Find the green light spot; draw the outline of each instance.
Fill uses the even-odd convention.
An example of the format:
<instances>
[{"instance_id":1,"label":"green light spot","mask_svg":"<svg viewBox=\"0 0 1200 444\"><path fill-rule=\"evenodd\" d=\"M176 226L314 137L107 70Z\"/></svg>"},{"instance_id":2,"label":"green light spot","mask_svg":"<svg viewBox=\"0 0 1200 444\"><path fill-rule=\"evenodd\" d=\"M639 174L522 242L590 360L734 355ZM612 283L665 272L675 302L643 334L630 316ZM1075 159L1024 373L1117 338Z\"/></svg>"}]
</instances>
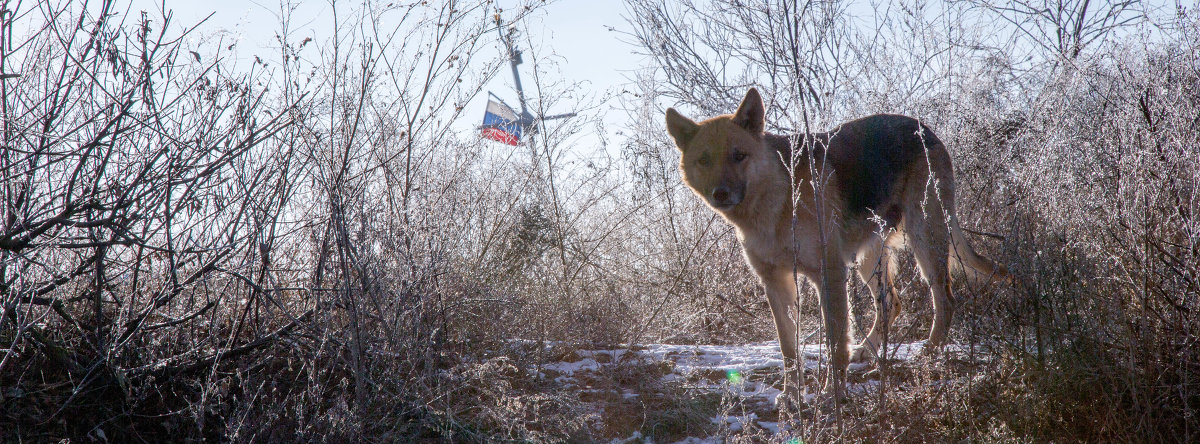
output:
<instances>
[{"instance_id":1,"label":"green light spot","mask_svg":"<svg viewBox=\"0 0 1200 444\"><path fill-rule=\"evenodd\" d=\"M801 439L797 438L792 438L786 442L788 443L786 444L804 444L804 443Z\"/></svg>"},{"instance_id":2,"label":"green light spot","mask_svg":"<svg viewBox=\"0 0 1200 444\"><path fill-rule=\"evenodd\" d=\"M732 385L737 385L742 383L744 379L742 374L736 370L727 370L726 373L727 381Z\"/></svg>"}]
</instances>

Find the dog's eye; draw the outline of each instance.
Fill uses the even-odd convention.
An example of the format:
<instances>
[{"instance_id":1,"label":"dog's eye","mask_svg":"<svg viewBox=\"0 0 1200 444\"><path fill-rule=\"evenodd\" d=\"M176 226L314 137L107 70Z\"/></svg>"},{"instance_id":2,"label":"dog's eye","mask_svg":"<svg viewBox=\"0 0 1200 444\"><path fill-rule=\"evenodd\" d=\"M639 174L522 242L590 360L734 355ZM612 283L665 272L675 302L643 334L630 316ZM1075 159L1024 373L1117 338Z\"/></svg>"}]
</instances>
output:
<instances>
[{"instance_id":1,"label":"dog's eye","mask_svg":"<svg viewBox=\"0 0 1200 444\"><path fill-rule=\"evenodd\" d=\"M744 153L738 152L732 156L732 160L734 163L738 163L746 159L747 157L748 156Z\"/></svg>"},{"instance_id":2,"label":"dog's eye","mask_svg":"<svg viewBox=\"0 0 1200 444\"><path fill-rule=\"evenodd\" d=\"M705 155L701 157L700 157L697 162L700 166L707 167L711 165L711 160L709 156Z\"/></svg>"}]
</instances>

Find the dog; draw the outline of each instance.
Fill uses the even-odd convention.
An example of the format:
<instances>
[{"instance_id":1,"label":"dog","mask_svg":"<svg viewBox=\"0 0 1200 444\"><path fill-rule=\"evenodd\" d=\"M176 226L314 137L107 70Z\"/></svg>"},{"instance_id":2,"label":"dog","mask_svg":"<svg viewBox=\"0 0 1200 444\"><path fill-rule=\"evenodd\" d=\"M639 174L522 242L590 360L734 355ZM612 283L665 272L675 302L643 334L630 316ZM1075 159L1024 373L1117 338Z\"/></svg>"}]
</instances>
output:
<instances>
[{"instance_id":1,"label":"dog","mask_svg":"<svg viewBox=\"0 0 1200 444\"><path fill-rule=\"evenodd\" d=\"M803 275L817 287L832 369L830 381L843 382L848 364L877 354L887 329L902 309L893 281L896 261L890 250L905 245L912 251L921 273L931 290L934 315L926 349L932 350L944 344L956 304L950 288L950 267L962 270L971 280L1009 280L1006 269L977 254L967 243L954 212L955 185L950 155L941 141L927 127L909 116L879 114L847 122L828 132L787 137L765 132L765 107L757 89L750 89L735 112L696 123L670 107L666 112L666 129L681 153L680 166L683 183L735 228L746 260L761 280L775 321L786 369L797 363L797 328L787 311L796 301L795 272ZM874 295L876 315L869 333L851 354L846 280L851 266L857 262L860 277Z\"/></svg>"}]
</instances>

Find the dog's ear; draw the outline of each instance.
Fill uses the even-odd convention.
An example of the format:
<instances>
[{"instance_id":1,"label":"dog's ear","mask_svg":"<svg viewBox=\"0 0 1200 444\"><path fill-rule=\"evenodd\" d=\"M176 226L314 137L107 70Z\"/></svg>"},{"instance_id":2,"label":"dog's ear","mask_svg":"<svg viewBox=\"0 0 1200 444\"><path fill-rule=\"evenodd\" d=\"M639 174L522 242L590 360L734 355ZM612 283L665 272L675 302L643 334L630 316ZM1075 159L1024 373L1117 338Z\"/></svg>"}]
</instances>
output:
<instances>
[{"instance_id":1,"label":"dog's ear","mask_svg":"<svg viewBox=\"0 0 1200 444\"><path fill-rule=\"evenodd\" d=\"M765 108L761 97L755 88L750 88L733 117L733 122L738 125L756 135L763 133L765 126Z\"/></svg>"},{"instance_id":2,"label":"dog's ear","mask_svg":"<svg viewBox=\"0 0 1200 444\"><path fill-rule=\"evenodd\" d=\"M699 127L695 122L683 116L673 108L669 108L666 112L666 123L669 134L674 139L678 149L682 151L695 135Z\"/></svg>"}]
</instances>

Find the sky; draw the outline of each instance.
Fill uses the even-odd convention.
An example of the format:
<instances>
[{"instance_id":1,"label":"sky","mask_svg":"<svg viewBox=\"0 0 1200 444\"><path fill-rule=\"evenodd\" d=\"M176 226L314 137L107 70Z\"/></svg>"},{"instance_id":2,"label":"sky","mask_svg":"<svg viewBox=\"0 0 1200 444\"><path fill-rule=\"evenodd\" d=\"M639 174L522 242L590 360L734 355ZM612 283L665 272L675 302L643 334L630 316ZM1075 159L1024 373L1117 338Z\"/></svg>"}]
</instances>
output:
<instances>
[{"instance_id":1,"label":"sky","mask_svg":"<svg viewBox=\"0 0 1200 444\"><path fill-rule=\"evenodd\" d=\"M553 55L558 62L555 70L564 82L581 82L584 92L598 99L612 91L619 91L629 82L634 72L647 63L643 57L635 54L636 47L620 40L620 31L630 28L622 16L625 10L620 1L563 0L549 4L542 12L528 19L526 31L543 57ZM505 69L487 88L513 106L518 106L509 70ZM600 107L609 138L627 119L623 111L613 110L610 105ZM476 119L481 120L487 98L485 94L468 105L468 109L479 109L477 115L469 115L467 120ZM588 126L578 139L590 145L600 144L594 128ZM527 72L533 68L526 58L526 63L520 65L523 83L528 94L530 82ZM550 109L551 115L571 110ZM529 50L519 43L519 49ZM502 47L497 42L497 52Z\"/></svg>"},{"instance_id":2,"label":"sky","mask_svg":"<svg viewBox=\"0 0 1200 444\"><path fill-rule=\"evenodd\" d=\"M622 39L622 32L631 29L623 16L626 12L623 2L616 0L560 0L551 2L524 23L524 31L534 43L535 49L541 57L553 56L558 63L550 75L565 83L581 82L584 94L599 98L623 89L635 72L649 63L644 57L636 54L637 49ZM277 59L274 36L279 27L279 0L166 0L166 6L173 11L175 26L196 23L208 17L208 21L202 26L204 35L217 36L224 42L237 41L237 56L245 61L260 55L269 60ZM518 104L509 71L504 68L476 99L467 104L464 116L453 125L461 132L472 132L481 123L487 100L487 91L492 91L514 106ZM294 15L295 35L311 35L319 42L332 32L330 0L302 0ZM615 109L613 100L590 111L603 119L609 141L615 141L613 135L623 127L628 118L623 110ZM131 10L157 10L161 0L116 0L118 10L129 4ZM887 0L874 0L852 4L853 15L867 18L872 11L872 4ZM580 146L600 144L594 127L586 126L579 138ZM527 88L531 83L531 62L521 65L522 77ZM493 55L500 56L503 50L495 34L491 34ZM497 6L508 7L518 4L518 0L496 0ZM341 3L348 9L363 0L348 0ZM566 109L551 109L551 114L570 111ZM528 45L522 40L520 46L529 51Z\"/></svg>"},{"instance_id":3,"label":"sky","mask_svg":"<svg viewBox=\"0 0 1200 444\"><path fill-rule=\"evenodd\" d=\"M625 9L620 1L560 0L549 4L525 23L527 34L542 57L553 56L558 63L550 75L558 75L563 82L581 82L586 94L600 98L610 91L619 91L646 60L634 53L635 47L621 41L619 32L612 32L608 28L629 29L623 17ZM278 0L205 0L201 1L166 1L167 7L173 11L173 22L177 25L196 23L208 17L203 27L207 32L219 31L227 39L236 39L239 58L252 59L254 55L273 56L274 33L278 30ZM514 107L518 105L510 71L507 65L476 99L467 104L467 112L455 126L462 131L473 131L481 123L487 100L487 91L492 91ZM295 15L298 26L319 34L332 28L327 18L331 9L327 0L309 0L301 3ZM612 112L609 106L600 106L609 137L625 122L624 112ZM593 126L587 126L578 139L586 144L599 144L599 139ZM125 0L132 2L133 9L157 9L158 0ZM528 92L531 81L528 74L532 67L526 56L526 62L520 66L523 84ZM494 52L498 57L504 50L496 37ZM517 1L497 1L501 7L512 6ZM551 109L552 114L570 110ZM520 49L529 50L525 44L519 44Z\"/></svg>"}]
</instances>

